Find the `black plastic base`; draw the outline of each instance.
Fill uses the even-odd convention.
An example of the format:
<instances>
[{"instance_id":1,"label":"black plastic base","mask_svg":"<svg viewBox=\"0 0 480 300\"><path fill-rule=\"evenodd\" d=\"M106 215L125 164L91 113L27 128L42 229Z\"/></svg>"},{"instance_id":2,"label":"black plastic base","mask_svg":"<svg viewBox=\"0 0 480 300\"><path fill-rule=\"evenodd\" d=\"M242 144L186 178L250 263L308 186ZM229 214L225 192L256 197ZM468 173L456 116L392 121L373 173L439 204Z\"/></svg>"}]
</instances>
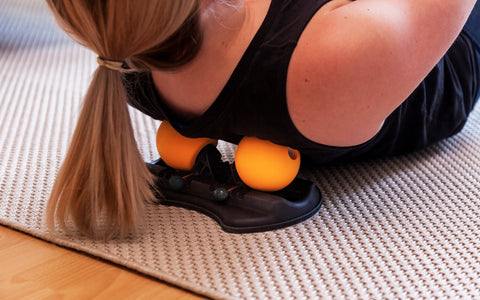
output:
<instances>
[{"instance_id":1,"label":"black plastic base","mask_svg":"<svg viewBox=\"0 0 480 300\"><path fill-rule=\"evenodd\" d=\"M260 232L282 228L302 222L317 213L321 206L321 194L318 188L311 182L303 179L297 178L287 187L277 192L268 193L250 189L241 182L236 173L234 165L221 161L221 155L215 147L208 146L199 154L193 172L186 172L175 170L169 167L161 160L147 164L151 172L157 176L157 196L160 204L176 206L194 210L209 216L216 221L225 232L240 233Z\"/></svg>"}]
</instances>

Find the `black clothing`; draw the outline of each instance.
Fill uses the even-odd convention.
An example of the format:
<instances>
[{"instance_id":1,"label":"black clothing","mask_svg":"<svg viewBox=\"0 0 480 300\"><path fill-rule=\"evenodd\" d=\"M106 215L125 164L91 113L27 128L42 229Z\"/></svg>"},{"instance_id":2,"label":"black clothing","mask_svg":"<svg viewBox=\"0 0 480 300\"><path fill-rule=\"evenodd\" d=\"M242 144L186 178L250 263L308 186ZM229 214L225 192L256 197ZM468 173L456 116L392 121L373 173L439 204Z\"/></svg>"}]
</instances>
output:
<instances>
[{"instance_id":1,"label":"black clothing","mask_svg":"<svg viewBox=\"0 0 480 300\"><path fill-rule=\"evenodd\" d=\"M302 154L302 158L317 164L339 162L404 153L408 151L417 150L460 131L475 103L479 82L478 74L479 62L470 38L462 32L449 51L412 94L385 121L383 126L376 136L361 145L349 147L337 147L322 145L306 139L296 128L290 118L287 107L286 90L287 73L290 59L300 36L312 17L328 0L272 0L271 6L264 21L220 95L204 115L188 123L181 122L163 107L160 95L156 92L150 73L141 73L125 74L124 81L131 105L155 119L168 120L183 135L191 137L212 137L236 143L244 136L254 136L298 149Z\"/></svg>"},{"instance_id":2,"label":"black clothing","mask_svg":"<svg viewBox=\"0 0 480 300\"><path fill-rule=\"evenodd\" d=\"M478 51L480 51L480 1L477 1L464 27L464 31L469 35L473 42L476 46Z\"/></svg>"}]
</instances>

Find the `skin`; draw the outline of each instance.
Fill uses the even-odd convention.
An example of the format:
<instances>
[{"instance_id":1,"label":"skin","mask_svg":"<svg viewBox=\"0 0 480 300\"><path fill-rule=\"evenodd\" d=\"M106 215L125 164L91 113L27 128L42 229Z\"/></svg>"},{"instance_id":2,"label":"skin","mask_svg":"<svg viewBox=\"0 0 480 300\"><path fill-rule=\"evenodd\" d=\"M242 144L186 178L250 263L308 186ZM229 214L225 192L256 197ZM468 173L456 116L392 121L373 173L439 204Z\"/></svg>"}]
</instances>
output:
<instances>
[{"instance_id":1,"label":"skin","mask_svg":"<svg viewBox=\"0 0 480 300\"><path fill-rule=\"evenodd\" d=\"M380 129L384 121L409 95L443 56L460 32L476 1L402 0L358 0L354 2L346 0L335 0L328 3L319 10L303 32L290 62L287 80L287 102L290 116L296 127L304 136L317 143L335 146L351 146L363 143L373 137ZM165 105L184 119L197 117L204 113L217 98L265 17L270 4L268 0L245 0L242 8L230 8L210 0L203 2L201 23L205 34L205 41L199 54L191 63L174 72L152 71L155 87L165 99Z\"/></svg>"}]
</instances>

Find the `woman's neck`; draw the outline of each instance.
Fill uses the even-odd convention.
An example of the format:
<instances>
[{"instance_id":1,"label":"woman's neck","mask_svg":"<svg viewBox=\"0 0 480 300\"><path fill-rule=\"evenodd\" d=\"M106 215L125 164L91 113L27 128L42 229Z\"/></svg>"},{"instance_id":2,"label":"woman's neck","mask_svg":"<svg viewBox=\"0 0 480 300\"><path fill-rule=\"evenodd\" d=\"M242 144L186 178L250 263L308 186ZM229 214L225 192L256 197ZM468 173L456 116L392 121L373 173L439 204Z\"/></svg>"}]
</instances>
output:
<instances>
[{"instance_id":1,"label":"woman's neck","mask_svg":"<svg viewBox=\"0 0 480 300\"><path fill-rule=\"evenodd\" d=\"M226 3L224 1L206 0L211 3L205 5L201 13L200 24L204 39L202 47L204 51L201 54L205 55L217 51L224 51L236 46L235 45L245 27L249 22L247 8L242 0L236 0Z\"/></svg>"},{"instance_id":2,"label":"woman's neck","mask_svg":"<svg viewBox=\"0 0 480 300\"><path fill-rule=\"evenodd\" d=\"M201 16L200 21L202 26L207 30L209 25L214 27L217 30L219 26L231 31L235 31L241 28L245 22L246 12L246 5L243 0L223 1L205 0L200 7L201 12Z\"/></svg>"},{"instance_id":3,"label":"woman's neck","mask_svg":"<svg viewBox=\"0 0 480 300\"><path fill-rule=\"evenodd\" d=\"M162 96L164 105L174 113L183 119L190 119L202 115L219 95L262 22L269 5L269 1L258 0L244 1L240 0L227 3L223 1L206 0L202 3L201 10L200 26L204 37L201 48L196 58L186 65L174 71L153 71L152 76L157 89Z\"/></svg>"}]
</instances>

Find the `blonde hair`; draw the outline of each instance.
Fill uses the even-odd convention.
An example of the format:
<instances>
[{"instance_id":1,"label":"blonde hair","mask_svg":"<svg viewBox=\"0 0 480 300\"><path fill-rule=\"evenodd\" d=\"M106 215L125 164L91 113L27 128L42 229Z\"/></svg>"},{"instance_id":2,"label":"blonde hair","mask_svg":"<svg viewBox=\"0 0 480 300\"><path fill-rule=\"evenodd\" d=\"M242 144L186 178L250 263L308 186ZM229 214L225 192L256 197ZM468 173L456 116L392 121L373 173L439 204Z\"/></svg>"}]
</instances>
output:
<instances>
[{"instance_id":1,"label":"blonde hair","mask_svg":"<svg viewBox=\"0 0 480 300\"><path fill-rule=\"evenodd\" d=\"M137 232L144 210L145 202L152 201L154 197L153 191L154 181L143 160L137 147L128 110L125 92L120 72L99 66L94 74L84 102L70 146L51 193L47 208L47 222L50 229L54 230L56 222L67 232L71 230L69 224L73 224L81 233L93 238L111 239ZM184 64L192 59L198 50L200 39L198 27L198 0L141 0L137 1L125 0L47 0L60 26L77 42L93 50L102 58L119 61L126 61L130 67L144 71L155 69L175 68Z\"/></svg>"}]
</instances>

